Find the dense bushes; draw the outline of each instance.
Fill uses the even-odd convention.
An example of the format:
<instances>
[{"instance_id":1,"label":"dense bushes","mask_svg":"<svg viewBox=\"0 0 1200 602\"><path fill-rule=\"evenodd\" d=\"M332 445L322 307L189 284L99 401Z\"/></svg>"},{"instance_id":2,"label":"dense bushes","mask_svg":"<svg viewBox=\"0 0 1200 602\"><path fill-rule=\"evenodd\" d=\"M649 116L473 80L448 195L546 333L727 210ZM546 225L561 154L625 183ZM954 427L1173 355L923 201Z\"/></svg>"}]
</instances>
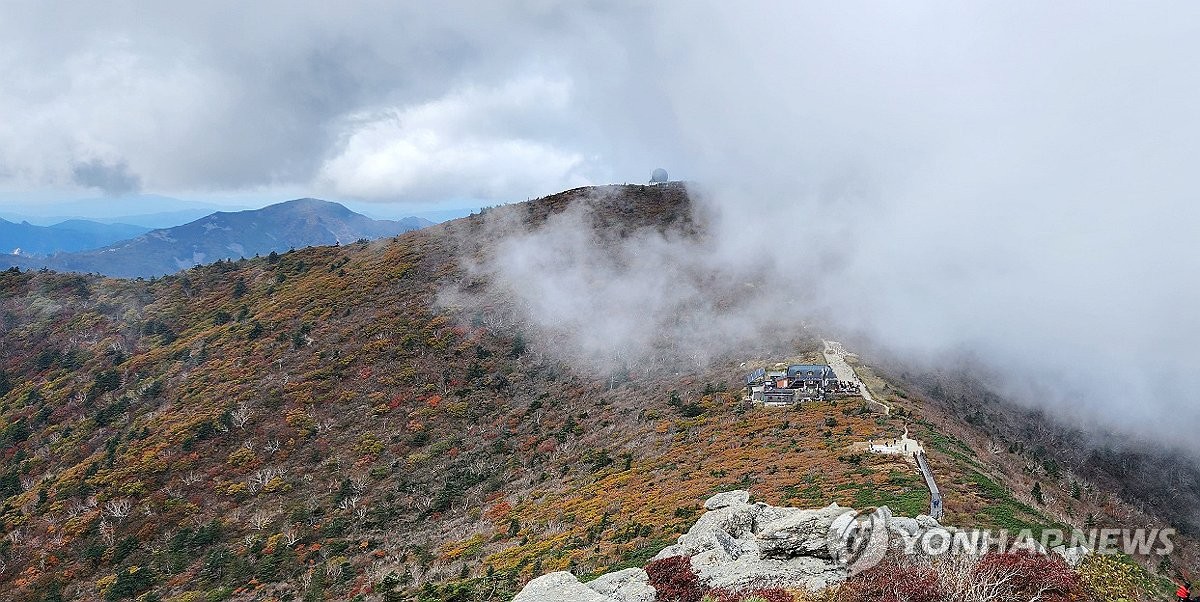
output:
<instances>
[{"instance_id":1,"label":"dense bushes","mask_svg":"<svg viewBox=\"0 0 1200 602\"><path fill-rule=\"evenodd\" d=\"M988 600L1044 600L1048 602L1065 601L1081 598L1082 592L1079 576L1059 556L1022 552L1001 554L996 553L984 555L973 568L970 581L977 584L993 584L990 590L995 593Z\"/></svg>"},{"instance_id":2,"label":"dense bushes","mask_svg":"<svg viewBox=\"0 0 1200 602\"><path fill-rule=\"evenodd\" d=\"M795 598L792 594L785 590L776 588L761 588L745 591L732 592L725 590L712 590L703 598L703 602L793 602Z\"/></svg>"},{"instance_id":3,"label":"dense bushes","mask_svg":"<svg viewBox=\"0 0 1200 602\"><path fill-rule=\"evenodd\" d=\"M1086 557L1078 570L1084 589L1092 600L1099 602L1112 602L1136 599L1139 591L1153 591L1156 585L1148 574L1137 565L1116 556L1092 554Z\"/></svg>"},{"instance_id":4,"label":"dense bushes","mask_svg":"<svg viewBox=\"0 0 1200 602\"><path fill-rule=\"evenodd\" d=\"M958 600L964 602L1021 602L1029 600L1060 602L1083 599L1083 591L1078 574L1058 556L1019 552L1015 553L991 553L983 556L953 555L934 558L910 557L890 559L852 577L838 592L838 602L937 602L943 600Z\"/></svg>"},{"instance_id":5,"label":"dense bushes","mask_svg":"<svg viewBox=\"0 0 1200 602\"><path fill-rule=\"evenodd\" d=\"M930 566L894 560L890 560L875 566L856 575L846 582L839 592L837 602L939 602L943 597L938 577Z\"/></svg>"},{"instance_id":6,"label":"dense bushes","mask_svg":"<svg viewBox=\"0 0 1200 602\"><path fill-rule=\"evenodd\" d=\"M132 566L112 576L103 579L98 582L98 586L104 593L105 600L113 601L133 598L154 585L157 580L154 570L149 567Z\"/></svg>"},{"instance_id":7,"label":"dense bushes","mask_svg":"<svg viewBox=\"0 0 1200 602\"><path fill-rule=\"evenodd\" d=\"M700 602L706 592L691 568L690 558L686 556L674 556L650 562L645 568L649 578L649 584L655 588L658 602Z\"/></svg>"},{"instance_id":8,"label":"dense bushes","mask_svg":"<svg viewBox=\"0 0 1200 602\"><path fill-rule=\"evenodd\" d=\"M649 583L656 589L658 602L793 602L794 596L781 588L760 588L741 591L733 591L722 589L711 589L703 585L692 570L690 558L686 556L674 556L650 562L645 568L649 578Z\"/></svg>"}]
</instances>

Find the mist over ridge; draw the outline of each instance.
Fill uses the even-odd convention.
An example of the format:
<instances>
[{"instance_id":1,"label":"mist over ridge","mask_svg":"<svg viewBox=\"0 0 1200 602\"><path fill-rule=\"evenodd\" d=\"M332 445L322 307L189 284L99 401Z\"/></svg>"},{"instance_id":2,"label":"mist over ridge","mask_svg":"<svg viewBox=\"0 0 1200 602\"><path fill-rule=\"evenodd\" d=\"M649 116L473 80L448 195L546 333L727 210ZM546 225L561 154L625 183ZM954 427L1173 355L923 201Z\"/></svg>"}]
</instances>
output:
<instances>
[{"instance_id":1,"label":"mist over ridge","mask_svg":"<svg viewBox=\"0 0 1200 602\"><path fill-rule=\"evenodd\" d=\"M1190 107L1200 93L1200 76L1187 65L1190 25L1154 10L1086 12L1056 6L1044 20L1073 30L1067 39L1027 20L1022 6L963 7L937 13L907 6L865 15L842 9L733 8L669 5L651 25L650 70L628 90L630 113L651 140L666 131L679 139L675 157L709 220L704 242L649 233L593 246L574 213L513 236L488 266L543 326L576 333L571 346L610 356L629 355L668 334L683 353L734 354L753 340L808 321L930 370L959 364L964 357L988 369L994 385L1017 400L1084 424L1198 452L1197 353L1200 258L1193 239L1200 226L1190 165L1199 150L1200 122ZM655 121L655 108L668 107L673 120ZM733 306L707 302L735 298Z\"/></svg>"},{"instance_id":2,"label":"mist over ridge","mask_svg":"<svg viewBox=\"0 0 1200 602\"><path fill-rule=\"evenodd\" d=\"M910 362L940 367L963 353L1008 376L1000 384L1028 403L1195 450L1196 400L1200 294L1195 159L1200 153L1200 73L1193 67L1200 31L1197 6L1008 2L948 6L924 3L809 5L667 1L647 6L521 2L497 7L457 1L438 6L373 4L359 12L318 5L259 3L236 15L221 5L81 7L66 14L38 4L16 6L0 28L13 51L0 60L12 75L0 111L27 116L0 130L0 188L9 196L41 188L76 187L107 193L238 192L303 188L318 196L370 202L421 203L433 197L499 204L601 182L642 181L659 165L697 189L712 218L704 244L663 236L636 236L607 251L622 259L592 257L569 220L515 237L488 269L563 327L581 331L578 347L604 353L673 335L684 346L729 351L781 323L806 320L869 341ZM581 300L555 283L596 288ZM736 307L709 302L733 296Z\"/></svg>"}]
</instances>

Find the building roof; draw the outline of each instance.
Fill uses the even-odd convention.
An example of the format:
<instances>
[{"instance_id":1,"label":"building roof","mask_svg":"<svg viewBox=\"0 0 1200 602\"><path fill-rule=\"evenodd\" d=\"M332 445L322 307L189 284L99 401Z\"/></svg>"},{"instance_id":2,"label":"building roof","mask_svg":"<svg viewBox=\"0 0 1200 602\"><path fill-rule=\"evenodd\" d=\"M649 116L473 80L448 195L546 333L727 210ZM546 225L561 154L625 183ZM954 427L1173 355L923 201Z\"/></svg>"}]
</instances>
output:
<instances>
[{"instance_id":1,"label":"building roof","mask_svg":"<svg viewBox=\"0 0 1200 602\"><path fill-rule=\"evenodd\" d=\"M812 377L831 378L835 377L833 370L830 366L821 364L799 364L789 366L787 372L787 376L791 378L807 376Z\"/></svg>"},{"instance_id":2,"label":"building roof","mask_svg":"<svg viewBox=\"0 0 1200 602\"><path fill-rule=\"evenodd\" d=\"M764 368L760 368L747 375L746 380L747 384L755 383L765 379L766 377L766 372Z\"/></svg>"}]
</instances>

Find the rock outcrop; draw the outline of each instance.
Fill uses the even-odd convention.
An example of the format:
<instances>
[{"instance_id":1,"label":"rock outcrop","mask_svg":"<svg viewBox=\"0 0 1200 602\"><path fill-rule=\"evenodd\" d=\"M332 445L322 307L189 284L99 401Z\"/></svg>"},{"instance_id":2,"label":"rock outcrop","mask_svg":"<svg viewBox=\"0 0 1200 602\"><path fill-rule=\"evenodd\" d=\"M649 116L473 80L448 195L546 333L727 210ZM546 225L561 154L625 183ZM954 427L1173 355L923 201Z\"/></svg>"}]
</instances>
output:
<instances>
[{"instance_id":1,"label":"rock outcrop","mask_svg":"<svg viewBox=\"0 0 1200 602\"><path fill-rule=\"evenodd\" d=\"M604 575L586 584L582 583L570 572L553 572L530 581L514 599L513 602L655 602L656 592L648 583L648 577L645 571L639 568L632 568Z\"/></svg>"},{"instance_id":2,"label":"rock outcrop","mask_svg":"<svg viewBox=\"0 0 1200 602\"><path fill-rule=\"evenodd\" d=\"M742 505L747 503L750 497L749 492L742 490L735 490L728 492L722 493L715 495L707 500L704 505L705 509L711 511L735 505Z\"/></svg>"},{"instance_id":3,"label":"rock outcrop","mask_svg":"<svg viewBox=\"0 0 1200 602\"><path fill-rule=\"evenodd\" d=\"M928 531L942 529L937 521L925 515L914 518L894 517L887 507L877 509L867 527L857 526L855 510L834 504L818 509L776 507L761 503L750 503L748 491L730 491L713 496L704 503L706 511L675 543L658 552L654 560L678 556L689 557L692 570L704 586L734 590L776 587L780 588L817 591L845 580L849 573L841 547L847 537L862 537L861 529L875 529L886 525L886 532L912 537ZM644 569L628 569L605 575L585 584L569 573L553 573L532 580L513 602L573 601L592 602L654 602L656 594ZM889 537L885 535L879 539L886 548Z\"/></svg>"},{"instance_id":4,"label":"rock outcrop","mask_svg":"<svg viewBox=\"0 0 1200 602\"><path fill-rule=\"evenodd\" d=\"M851 510L834 504L819 510L801 510L761 524L757 530L757 539L761 555L766 558L783 559L807 556L832 560L828 539L831 528L835 520Z\"/></svg>"},{"instance_id":5,"label":"rock outcrop","mask_svg":"<svg viewBox=\"0 0 1200 602\"><path fill-rule=\"evenodd\" d=\"M654 602L656 595L655 589L648 584L648 576L644 569L636 568L631 568L604 575L586 584L592 590L618 602Z\"/></svg>"},{"instance_id":6,"label":"rock outcrop","mask_svg":"<svg viewBox=\"0 0 1200 602\"><path fill-rule=\"evenodd\" d=\"M562 602L568 600L580 602L613 602L615 598L600 593L584 585L572 573L559 571L547 574L530 581L514 599L513 602Z\"/></svg>"}]
</instances>

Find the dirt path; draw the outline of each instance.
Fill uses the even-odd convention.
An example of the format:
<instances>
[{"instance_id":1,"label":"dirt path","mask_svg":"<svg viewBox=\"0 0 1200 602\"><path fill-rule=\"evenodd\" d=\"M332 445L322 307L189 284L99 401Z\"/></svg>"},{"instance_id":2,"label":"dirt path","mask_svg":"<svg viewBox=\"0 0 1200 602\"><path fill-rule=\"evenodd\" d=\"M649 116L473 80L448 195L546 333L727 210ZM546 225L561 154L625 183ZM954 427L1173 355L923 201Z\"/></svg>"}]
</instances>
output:
<instances>
[{"instance_id":1,"label":"dirt path","mask_svg":"<svg viewBox=\"0 0 1200 602\"><path fill-rule=\"evenodd\" d=\"M855 382L859 387L861 395L868 404L882 409L884 415L889 415L891 410L887 404L874 398L866 385L859 377L852 367L845 361L845 357L848 353L839 341L824 341L824 356L828 364L833 370L839 380Z\"/></svg>"},{"instance_id":2,"label":"dirt path","mask_svg":"<svg viewBox=\"0 0 1200 602\"><path fill-rule=\"evenodd\" d=\"M833 370L839 380L852 381L859 385L861 394L864 399L868 404L883 408L885 414L890 414L890 407L885 403L874 398L866 385L858 376L852 367L845 361L845 357L848 353L841 343L834 341L824 341L824 355L827 362ZM930 516L939 521L943 516L942 497L924 453L915 454L918 468L930 492Z\"/></svg>"}]
</instances>

